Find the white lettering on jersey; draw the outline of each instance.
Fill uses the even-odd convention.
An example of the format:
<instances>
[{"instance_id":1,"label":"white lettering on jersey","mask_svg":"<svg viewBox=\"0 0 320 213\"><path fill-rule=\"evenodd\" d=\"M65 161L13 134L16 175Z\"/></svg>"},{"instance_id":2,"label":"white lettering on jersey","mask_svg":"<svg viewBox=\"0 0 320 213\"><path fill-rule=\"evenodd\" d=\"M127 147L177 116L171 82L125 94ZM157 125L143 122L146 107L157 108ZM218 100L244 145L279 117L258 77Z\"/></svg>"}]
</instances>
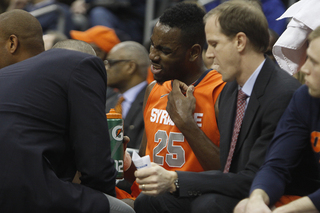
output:
<instances>
[{"instance_id":1,"label":"white lettering on jersey","mask_svg":"<svg viewBox=\"0 0 320 213\"><path fill-rule=\"evenodd\" d=\"M151 111L150 120L153 123L157 123L161 124L174 126L174 124L169 115L167 111L165 110L153 108ZM202 127L202 123L203 113L194 113L194 119L198 126L201 127Z\"/></svg>"},{"instance_id":2,"label":"white lettering on jersey","mask_svg":"<svg viewBox=\"0 0 320 213\"><path fill-rule=\"evenodd\" d=\"M198 126L201 127L202 127L202 121L203 113L194 113L194 119Z\"/></svg>"},{"instance_id":3,"label":"white lettering on jersey","mask_svg":"<svg viewBox=\"0 0 320 213\"><path fill-rule=\"evenodd\" d=\"M167 111L166 110L162 110L154 108L151 110L150 121L154 123L159 123L161 124L174 126L174 124L169 115Z\"/></svg>"}]
</instances>

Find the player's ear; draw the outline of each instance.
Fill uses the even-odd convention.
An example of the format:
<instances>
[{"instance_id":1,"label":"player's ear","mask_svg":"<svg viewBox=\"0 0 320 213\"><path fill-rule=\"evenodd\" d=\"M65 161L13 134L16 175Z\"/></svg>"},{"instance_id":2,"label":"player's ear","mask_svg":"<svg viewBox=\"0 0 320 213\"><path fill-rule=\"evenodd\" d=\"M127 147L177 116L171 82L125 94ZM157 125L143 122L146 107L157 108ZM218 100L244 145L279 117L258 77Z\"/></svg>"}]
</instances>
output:
<instances>
[{"instance_id":1,"label":"player's ear","mask_svg":"<svg viewBox=\"0 0 320 213\"><path fill-rule=\"evenodd\" d=\"M202 53L202 51L201 53L202 49L200 45L199 44L195 44L189 49L190 53L189 61L195 61Z\"/></svg>"}]
</instances>

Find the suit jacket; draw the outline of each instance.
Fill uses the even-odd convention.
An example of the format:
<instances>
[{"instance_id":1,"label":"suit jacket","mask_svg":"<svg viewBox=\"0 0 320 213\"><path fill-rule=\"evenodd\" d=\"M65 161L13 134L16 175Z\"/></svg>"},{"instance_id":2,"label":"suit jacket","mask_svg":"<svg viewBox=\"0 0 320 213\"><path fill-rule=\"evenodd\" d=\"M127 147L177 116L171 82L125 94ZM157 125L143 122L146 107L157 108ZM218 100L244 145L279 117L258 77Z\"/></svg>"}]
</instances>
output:
<instances>
[{"instance_id":1,"label":"suit jacket","mask_svg":"<svg viewBox=\"0 0 320 213\"><path fill-rule=\"evenodd\" d=\"M110 150L110 142L107 123L105 115L106 87L106 72L102 60L94 56L74 51L59 49L53 49L42 53L34 57L4 68L0 70L0 155L0 212L109 212L109 205L108 200L102 192L115 196L115 179L116 173ZM82 173L81 185L71 183L77 169Z\"/></svg>"},{"instance_id":2,"label":"suit jacket","mask_svg":"<svg viewBox=\"0 0 320 213\"><path fill-rule=\"evenodd\" d=\"M129 148L139 149L143 134L144 129L143 110L143 102L145 93L147 86L147 84L139 93L134 101L131 106L124 120L124 134L130 138L130 141L127 146ZM116 105L118 98L117 94L107 99L106 106L106 112L109 112L110 108L112 108Z\"/></svg>"},{"instance_id":3,"label":"suit jacket","mask_svg":"<svg viewBox=\"0 0 320 213\"><path fill-rule=\"evenodd\" d=\"M264 161L266 150L272 138L278 122L280 118L287 106L294 92L301 84L286 72L281 69L268 58L267 58L256 80L243 120L241 129L238 138L229 173L222 173L226 163L229 151L236 111L236 104L238 88L237 81L227 83L222 92L220 97L219 108L218 125L220 133L220 155L221 171L211 171L198 173L178 172L180 187L180 196L184 197L195 196L206 193L217 193L238 199L242 199L248 196L251 184L256 173Z\"/></svg>"}]
</instances>

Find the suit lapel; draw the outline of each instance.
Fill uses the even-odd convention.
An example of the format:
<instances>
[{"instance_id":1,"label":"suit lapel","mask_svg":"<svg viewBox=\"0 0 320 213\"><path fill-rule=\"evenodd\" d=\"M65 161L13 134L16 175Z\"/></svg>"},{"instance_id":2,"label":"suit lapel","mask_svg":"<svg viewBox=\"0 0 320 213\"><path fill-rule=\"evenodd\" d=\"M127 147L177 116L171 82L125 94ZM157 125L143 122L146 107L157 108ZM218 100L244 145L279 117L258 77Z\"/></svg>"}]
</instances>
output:
<instances>
[{"instance_id":1,"label":"suit lapel","mask_svg":"<svg viewBox=\"0 0 320 213\"><path fill-rule=\"evenodd\" d=\"M275 66L272 61L267 58L258 76L254 85L252 93L248 104L242 124L237 143L235 153L240 150L245 139L249 133L257 112L260 107L260 103L259 99L264 93L271 76L274 71Z\"/></svg>"},{"instance_id":2,"label":"suit lapel","mask_svg":"<svg viewBox=\"0 0 320 213\"><path fill-rule=\"evenodd\" d=\"M220 158L222 167L224 167L226 161L229 153L229 151L232 135L235 117L236 104L237 96L237 89L238 85L235 81L233 82L227 83L225 87L226 90L223 95L227 98L223 101L229 104L224 104L223 109L221 107L219 114L221 116L218 121L220 127L221 125L222 129L219 129L220 133L220 141L223 141L223 143L220 143Z\"/></svg>"}]
</instances>

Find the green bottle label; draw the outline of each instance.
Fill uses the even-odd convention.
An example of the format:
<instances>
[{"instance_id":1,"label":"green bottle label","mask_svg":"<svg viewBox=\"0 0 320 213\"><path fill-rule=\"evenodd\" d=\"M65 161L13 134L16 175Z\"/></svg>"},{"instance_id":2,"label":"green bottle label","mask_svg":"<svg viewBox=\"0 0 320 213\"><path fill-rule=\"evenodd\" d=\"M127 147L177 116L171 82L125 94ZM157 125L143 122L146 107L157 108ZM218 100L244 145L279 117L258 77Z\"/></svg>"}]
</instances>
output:
<instances>
[{"instance_id":1,"label":"green bottle label","mask_svg":"<svg viewBox=\"0 0 320 213\"><path fill-rule=\"evenodd\" d=\"M118 179L122 179L124 176L123 168L124 164L123 158L124 154L123 139L123 123L122 119L107 119L108 123L111 147L111 156L114 160L116 170L118 171L117 178Z\"/></svg>"}]
</instances>

